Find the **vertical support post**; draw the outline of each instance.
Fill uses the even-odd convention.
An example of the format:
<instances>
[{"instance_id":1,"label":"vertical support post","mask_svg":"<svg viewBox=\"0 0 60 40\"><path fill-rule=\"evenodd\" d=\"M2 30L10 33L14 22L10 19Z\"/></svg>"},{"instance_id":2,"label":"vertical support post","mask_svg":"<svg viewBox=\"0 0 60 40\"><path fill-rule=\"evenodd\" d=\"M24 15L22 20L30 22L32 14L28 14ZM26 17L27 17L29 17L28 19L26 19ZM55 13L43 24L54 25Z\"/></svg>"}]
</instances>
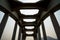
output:
<instances>
[{"instance_id":1,"label":"vertical support post","mask_svg":"<svg viewBox=\"0 0 60 40\"><path fill-rule=\"evenodd\" d=\"M41 37L40 28L36 29L38 30L38 40L41 40Z\"/></svg>"},{"instance_id":2,"label":"vertical support post","mask_svg":"<svg viewBox=\"0 0 60 40\"><path fill-rule=\"evenodd\" d=\"M44 23L42 21L42 26L43 36L44 40L48 40L47 39L45 28Z\"/></svg>"},{"instance_id":3,"label":"vertical support post","mask_svg":"<svg viewBox=\"0 0 60 40\"><path fill-rule=\"evenodd\" d=\"M17 23L16 21L15 25L12 37L12 40L15 40L16 33L17 27Z\"/></svg>"},{"instance_id":4,"label":"vertical support post","mask_svg":"<svg viewBox=\"0 0 60 40\"><path fill-rule=\"evenodd\" d=\"M18 40L22 39L21 38L21 28L19 26L19 31Z\"/></svg>"},{"instance_id":5,"label":"vertical support post","mask_svg":"<svg viewBox=\"0 0 60 40\"><path fill-rule=\"evenodd\" d=\"M37 33L35 33L34 36L34 40L37 40Z\"/></svg>"},{"instance_id":6,"label":"vertical support post","mask_svg":"<svg viewBox=\"0 0 60 40\"><path fill-rule=\"evenodd\" d=\"M25 40L26 38L25 34L23 32L22 36L22 40Z\"/></svg>"},{"instance_id":7,"label":"vertical support post","mask_svg":"<svg viewBox=\"0 0 60 40\"><path fill-rule=\"evenodd\" d=\"M55 16L54 13L50 13L51 20L53 24L54 28L58 38L58 40L60 40L60 28Z\"/></svg>"},{"instance_id":8,"label":"vertical support post","mask_svg":"<svg viewBox=\"0 0 60 40\"><path fill-rule=\"evenodd\" d=\"M8 14L5 14L0 25L0 40L1 38L1 37L3 33L4 29L8 19Z\"/></svg>"}]
</instances>

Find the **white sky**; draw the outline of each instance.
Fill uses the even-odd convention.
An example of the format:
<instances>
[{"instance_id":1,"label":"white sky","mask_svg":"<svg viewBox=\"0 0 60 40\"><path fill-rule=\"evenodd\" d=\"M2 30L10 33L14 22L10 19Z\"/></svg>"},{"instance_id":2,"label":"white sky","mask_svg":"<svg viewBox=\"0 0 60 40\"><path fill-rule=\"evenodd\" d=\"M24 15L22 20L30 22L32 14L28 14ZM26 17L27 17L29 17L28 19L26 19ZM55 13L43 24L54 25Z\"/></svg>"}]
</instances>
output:
<instances>
[{"instance_id":1,"label":"white sky","mask_svg":"<svg viewBox=\"0 0 60 40\"><path fill-rule=\"evenodd\" d=\"M27 35L26 40L34 40L33 36L28 36Z\"/></svg>"},{"instance_id":2,"label":"white sky","mask_svg":"<svg viewBox=\"0 0 60 40\"><path fill-rule=\"evenodd\" d=\"M34 26L25 26L26 29L34 29Z\"/></svg>"},{"instance_id":3,"label":"white sky","mask_svg":"<svg viewBox=\"0 0 60 40\"><path fill-rule=\"evenodd\" d=\"M37 20L35 19L23 19L23 21L28 22L33 22Z\"/></svg>"},{"instance_id":4,"label":"white sky","mask_svg":"<svg viewBox=\"0 0 60 40\"><path fill-rule=\"evenodd\" d=\"M47 36L52 38L57 39L55 31L53 25L51 21L50 16L46 19L45 19L44 23Z\"/></svg>"},{"instance_id":5,"label":"white sky","mask_svg":"<svg viewBox=\"0 0 60 40\"><path fill-rule=\"evenodd\" d=\"M15 23L15 21L10 17L9 17L6 25L2 36L1 39L2 40L11 40L12 36Z\"/></svg>"},{"instance_id":6,"label":"white sky","mask_svg":"<svg viewBox=\"0 0 60 40\"><path fill-rule=\"evenodd\" d=\"M26 34L33 34L35 32L31 31L26 31Z\"/></svg>"},{"instance_id":7,"label":"white sky","mask_svg":"<svg viewBox=\"0 0 60 40\"><path fill-rule=\"evenodd\" d=\"M0 11L0 24L2 20L3 19L4 13Z\"/></svg>"},{"instance_id":8,"label":"white sky","mask_svg":"<svg viewBox=\"0 0 60 40\"><path fill-rule=\"evenodd\" d=\"M20 10L21 14L26 15L34 15L38 13L40 11L37 9L22 9Z\"/></svg>"},{"instance_id":9,"label":"white sky","mask_svg":"<svg viewBox=\"0 0 60 40\"><path fill-rule=\"evenodd\" d=\"M23 3L35 3L39 1L42 1L40 0L17 0Z\"/></svg>"}]
</instances>

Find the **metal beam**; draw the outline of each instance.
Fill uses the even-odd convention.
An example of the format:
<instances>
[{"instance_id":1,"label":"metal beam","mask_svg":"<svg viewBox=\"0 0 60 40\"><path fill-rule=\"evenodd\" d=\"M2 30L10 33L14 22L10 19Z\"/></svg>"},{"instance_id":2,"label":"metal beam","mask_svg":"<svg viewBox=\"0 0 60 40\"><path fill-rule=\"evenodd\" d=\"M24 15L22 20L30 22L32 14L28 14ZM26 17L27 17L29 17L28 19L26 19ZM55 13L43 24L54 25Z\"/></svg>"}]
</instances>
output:
<instances>
[{"instance_id":1,"label":"metal beam","mask_svg":"<svg viewBox=\"0 0 60 40\"><path fill-rule=\"evenodd\" d=\"M47 39L45 28L44 23L42 21L42 26L43 36L44 40L48 40Z\"/></svg>"},{"instance_id":2,"label":"metal beam","mask_svg":"<svg viewBox=\"0 0 60 40\"><path fill-rule=\"evenodd\" d=\"M40 28L37 29L38 33L38 40L41 40L41 37Z\"/></svg>"},{"instance_id":3,"label":"metal beam","mask_svg":"<svg viewBox=\"0 0 60 40\"><path fill-rule=\"evenodd\" d=\"M8 14L5 14L0 25L0 39L2 35L6 24L8 19Z\"/></svg>"},{"instance_id":4,"label":"metal beam","mask_svg":"<svg viewBox=\"0 0 60 40\"><path fill-rule=\"evenodd\" d=\"M60 27L55 16L53 12L51 13L50 14L51 20L53 24L55 30L58 40L60 40Z\"/></svg>"},{"instance_id":5,"label":"metal beam","mask_svg":"<svg viewBox=\"0 0 60 40\"><path fill-rule=\"evenodd\" d=\"M17 29L17 23L16 21L15 26L13 31L12 40L15 40L16 33Z\"/></svg>"},{"instance_id":6,"label":"metal beam","mask_svg":"<svg viewBox=\"0 0 60 40\"><path fill-rule=\"evenodd\" d=\"M18 40L21 40L21 32L22 34L21 29L19 26L19 29Z\"/></svg>"},{"instance_id":7,"label":"metal beam","mask_svg":"<svg viewBox=\"0 0 60 40\"><path fill-rule=\"evenodd\" d=\"M34 40L37 40L37 33L35 33L34 36Z\"/></svg>"},{"instance_id":8,"label":"metal beam","mask_svg":"<svg viewBox=\"0 0 60 40\"><path fill-rule=\"evenodd\" d=\"M22 40L25 40L26 38L26 37L25 33L22 33Z\"/></svg>"}]
</instances>

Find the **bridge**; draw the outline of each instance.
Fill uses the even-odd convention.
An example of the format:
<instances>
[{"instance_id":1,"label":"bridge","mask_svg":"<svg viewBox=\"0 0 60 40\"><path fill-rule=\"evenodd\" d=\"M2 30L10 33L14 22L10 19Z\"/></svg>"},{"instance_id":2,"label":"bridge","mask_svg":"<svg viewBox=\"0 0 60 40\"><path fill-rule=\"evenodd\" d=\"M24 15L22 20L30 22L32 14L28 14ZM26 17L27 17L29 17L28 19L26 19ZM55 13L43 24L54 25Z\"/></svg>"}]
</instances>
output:
<instances>
[{"instance_id":1,"label":"bridge","mask_svg":"<svg viewBox=\"0 0 60 40\"><path fill-rule=\"evenodd\" d=\"M48 17L50 16L51 19L51 21L53 25L53 28L54 28L55 34L56 34L57 40L60 40L60 24L58 22L56 16L54 15L54 12L56 12L57 10L60 10L60 0L39 0L35 2L32 2L32 1L31 2L29 1L29 2L27 2L26 1L25 2L20 0L0 0L0 11L4 13L4 15L2 20L0 24L0 38L1 40L4 39L4 38L1 37L3 36L4 30L7 23L8 22L9 16L15 21L14 29L12 30L13 32L11 40L15 40L16 37L16 32L17 32L17 25L19 25L19 32L18 32L19 34L18 34L18 37L17 40L26 40L26 38L28 35L29 37L32 36L34 38L34 40L42 40L42 38L41 38L41 32L40 31L41 29L40 29L40 25L43 25L41 26L42 27L43 38L44 40L49 40L47 39L46 29L45 29L44 21ZM30 21L27 21L27 20L30 20ZM8 31L6 31L8 33ZM26 14L23 14L26 13ZM47 25L50 23L47 24ZM60 18L60 16L59 17ZM31 20L33 20L31 21ZM52 40L54 40L52 39ZM12 23L13 24L13 23ZM10 26L10 25L9 25ZM30 28L31 27L31 28ZM10 29L9 29L10 30ZM48 30L49 31L49 30ZM7 35L7 34L6 34ZM8 37L7 37L8 38ZM2 39L1 38L2 38ZM5 40L6 40L6 39ZM7 39L8 40L8 39ZM10 40L10 39L9 39Z\"/></svg>"}]
</instances>

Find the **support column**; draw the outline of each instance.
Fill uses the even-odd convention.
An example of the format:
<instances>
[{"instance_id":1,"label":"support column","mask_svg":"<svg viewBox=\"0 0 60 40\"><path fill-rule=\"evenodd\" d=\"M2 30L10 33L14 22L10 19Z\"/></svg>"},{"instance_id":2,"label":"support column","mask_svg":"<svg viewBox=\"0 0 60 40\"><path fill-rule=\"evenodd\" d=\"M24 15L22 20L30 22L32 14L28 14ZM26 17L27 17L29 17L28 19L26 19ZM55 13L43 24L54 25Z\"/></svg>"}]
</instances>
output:
<instances>
[{"instance_id":1,"label":"support column","mask_svg":"<svg viewBox=\"0 0 60 40\"><path fill-rule=\"evenodd\" d=\"M58 40L60 40L60 27L54 14L55 13L50 13L51 20L53 24L56 34L58 38Z\"/></svg>"},{"instance_id":2,"label":"support column","mask_svg":"<svg viewBox=\"0 0 60 40\"><path fill-rule=\"evenodd\" d=\"M40 28L38 28L38 40L41 40L41 37Z\"/></svg>"},{"instance_id":3,"label":"support column","mask_svg":"<svg viewBox=\"0 0 60 40\"><path fill-rule=\"evenodd\" d=\"M0 40L1 38L1 37L3 33L4 29L8 19L8 14L5 14L0 25Z\"/></svg>"},{"instance_id":4,"label":"support column","mask_svg":"<svg viewBox=\"0 0 60 40\"><path fill-rule=\"evenodd\" d=\"M15 25L12 37L12 40L16 40L15 39L17 28L17 23L16 21Z\"/></svg>"},{"instance_id":5,"label":"support column","mask_svg":"<svg viewBox=\"0 0 60 40\"><path fill-rule=\"evenodd\" d=\"M34 40L37 40L37 33L35 33L34 36Z\"/></svg>"},{"instance_id":6,"label":"support column","mask_svg":"<svg viewBox=\"0 0 60 40\"><path fill-rule=\"evenodd\" d=\"M45 28L44 23L42 21L42 26L43 36L44 40L48 40L47 39Z\"/></svg>"},{"instance_id":7,"label":"support column","mask_svg":"<svg viewBox=\"0 0 60 40\"><path fill-rule=\"evenodd\" d=\"M22 39L21 38L21 28L19 26L19 29L18 40Z\"/></svg>"},{"instance_id":8,"label":"support column","mask_svg":"<svg viewBox=\"0 0 60 40\"><path fill-rule=\"evenodd\" d=\"M22 40L25 40L26 38L25 34L23 32L22 36Z\"/></svg>"}]
</instances>

